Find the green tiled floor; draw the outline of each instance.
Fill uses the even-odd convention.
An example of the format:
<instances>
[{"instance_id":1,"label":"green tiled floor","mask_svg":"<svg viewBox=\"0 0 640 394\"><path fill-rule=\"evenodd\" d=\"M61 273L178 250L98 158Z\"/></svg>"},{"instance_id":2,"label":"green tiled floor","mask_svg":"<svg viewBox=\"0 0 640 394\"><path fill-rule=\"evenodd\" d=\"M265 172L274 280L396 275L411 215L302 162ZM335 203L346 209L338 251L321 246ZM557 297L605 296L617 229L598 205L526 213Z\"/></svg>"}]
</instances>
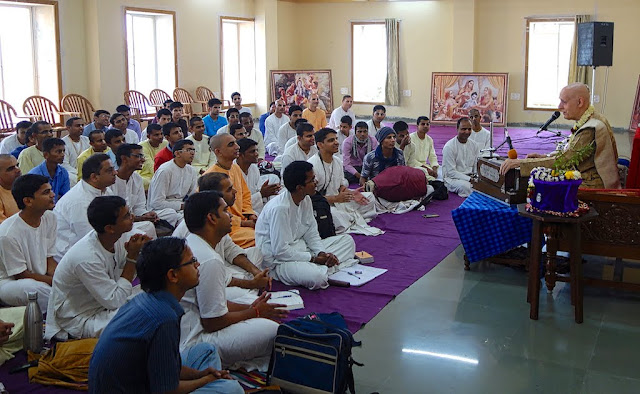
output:
<instances>
[{"instance_id":1,"label":"green tiled floor","mask_svg":"<svg viewBox=\"0 0 640 394\"><path fill-rule=\"evenodd\" d=\"M605 290L585 289L585 322L579 325L574 322L568 286L560 282L550 295L543 286L540 301L540 320L530 321L526 296L526 273L516 269L484 263L473 265L471 271L463 271L462 248L460 247L439 265L396 298L355 336L364 343L362 348L354 348L354 359L364 363L365 367L354 367L357 393L366 393L636 393L640 392L640 295Z\"/></svg>"}]
</instances>

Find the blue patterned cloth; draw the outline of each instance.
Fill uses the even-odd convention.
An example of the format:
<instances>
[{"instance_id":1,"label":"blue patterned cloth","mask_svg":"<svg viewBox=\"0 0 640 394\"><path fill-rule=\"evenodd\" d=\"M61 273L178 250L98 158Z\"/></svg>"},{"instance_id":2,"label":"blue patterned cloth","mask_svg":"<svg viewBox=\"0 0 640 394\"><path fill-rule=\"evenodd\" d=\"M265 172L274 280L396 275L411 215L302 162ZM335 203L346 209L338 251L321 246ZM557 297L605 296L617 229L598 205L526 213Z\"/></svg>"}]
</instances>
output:
<instances>
[{"instance_id":1,"label":"blue patterned cloth","mask_svg":"<svg viewBox=\"0 0 640 394\"><path fill-rule=\"evenodd\" d=\"M452 216L467 257L470 262L476 262L507 251L520 245L531 241L532 225L531 219L519 216L516 205L510 206L478 192L473 192L460 206L452 212Z\"/></svg>"}]
</instances>

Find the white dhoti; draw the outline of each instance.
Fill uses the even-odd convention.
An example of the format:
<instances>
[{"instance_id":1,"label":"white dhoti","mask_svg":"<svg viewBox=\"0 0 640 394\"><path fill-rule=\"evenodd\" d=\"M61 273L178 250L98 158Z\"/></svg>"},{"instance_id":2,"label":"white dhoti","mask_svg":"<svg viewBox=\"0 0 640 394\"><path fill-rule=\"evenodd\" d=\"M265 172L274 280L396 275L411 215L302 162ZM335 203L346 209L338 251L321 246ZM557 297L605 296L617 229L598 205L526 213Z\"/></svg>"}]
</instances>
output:
<instances>
[{"instance_id":1,"label":"white dhoti","mask_svg":"<svg viewBox=\"0 0 640 394\"><path fill-rule=\"evenodd\" d=\"M183 212L179 210L179 212L169 208L158 210L155 211L159 218L166 221L173 226L177 227L179 223L183 218Z\"/></svg>"},{"instance_id":2,"label":"white dhoti","mask_svg":"<svg viewBox=\"0 0 640 394\"><path fill-rule=\"evenodd\" d=\"M156 239L157 237L155 226L152 222L148 221L141 221L139 222L135 222L131 231L124 234L125 240L136 234L142 234L146 235L152 239Z\"/></svg>"},{"instance_id":3,"label":"white dhoti","mask_svg":"<svg viewBox=\"0 0 640 394\"><path fill-rule=\"evenodd\" d=\"M463 180L457 179L452 179L448 178L444 180L444 182L446 187L449 192L457 193L461 197L467 197L472 193L472 189L470 181Z\"/></svg>"},{"instance_id":4,"label":"white dhoti","mask_svg":"<svg viewBox=\"0 0 640 394\"><path fill-rule=\"evenodd\" d=\"M113 318L116 314L118 310L105 310L93 315L84 321L82 329L82 338L98 338L104 330L108 324Z\"/></svg>"},{"instance_id":5,"label":"white dhoti","mask_svg":"<svg viewBox=\"0 0 640 394\"><path fill-rule=\"evenodd\" d=\"M273 262L273 268L270 272L273 277L287 285L294 286L298 285L306 287L312 290L324 288L328 287L328 276L343 268L355 265L358 261L354 258L355 254L355 243L352 237L346 234L326 238L321 240L324 252L335 254L340 263L338 266L328 267L324 265L320 265L306 261L285 262L277 261ZM304 240L299 240L292 246L297 249L310 252Z\"/></svg>"},{"instance_id":6,"label":"white dhoti","mask_svg":"<svg viewBox=\"0 0 640 394\"><path fill-rule=\"evenodd\" d=\"M39 307L43 313L46 312L49 298L51 291L51 286L46 283L29 278L24 279L8 280L0 286L0 301L5 304L11 306L26 306L28 302L28 292L36 292L38 297L37 299Z\"/></svg>"},{"instance_id":7,"label":"white dhoti","mask_svg":"<svg viewBox=\"0 0 640 394\"><path fill-rule=\"evenodd\" d=\"M361 205L354 201L343 203L335 203L331 208L331 212L335 228L337 234L348 233L353 233L374 236L385 233L378 228L367 225L367 223L377 216L376 203L375 196L369 192L362 192L363 196L367 198L369 203L365 205Z\"/></svg>"}]
</instances>

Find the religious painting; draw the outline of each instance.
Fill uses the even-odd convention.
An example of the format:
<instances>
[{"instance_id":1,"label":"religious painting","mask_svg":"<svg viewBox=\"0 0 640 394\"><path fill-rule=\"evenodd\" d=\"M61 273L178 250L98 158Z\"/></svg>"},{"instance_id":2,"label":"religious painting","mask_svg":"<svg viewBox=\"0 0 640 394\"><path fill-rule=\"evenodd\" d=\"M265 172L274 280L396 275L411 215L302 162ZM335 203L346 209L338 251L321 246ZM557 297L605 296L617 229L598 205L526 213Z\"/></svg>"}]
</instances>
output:
<instances>
[{"instance_id":1,"label":"religious painting","mask_svg":"<svg viewBox=\"0 0 640 394\"><path fill-rule=\"evenodd\" d=\"M468 116L471 109L479 109L482 118L481 122L486 125L493 121L494 126L502 127L506 126L508 79L508 73L447 73L433 72L432 76L431 97L431 107L430 112L432 124L455 125L459 118Z\"/></svg>"},{"instance_id":2,"label":"religious painting","mask_svg":"<svg viewBox=\"0 0 640 394\"><path fill-rule=\"evenodd\" d=\"M304 109L308 107L308 101L311 94L316 93L319 97L319 103L318 107L329 114L333 111L331 70L270 70L271 95L272 101L283 98L287 104L287 108L291 105L299 105Z\"/></svg>"},{"instance_id":3,"label":"religious painting","mask_svg":"<svg viewBox=\"0 0 640 394\"><path fill-rule=\"evenodd\" d=\"M632 114L629 129L632 130L636 130L637 127L640 127L640 78L639 76L638 83L635 98L632 110Z\"/></svg>"}]
</instances>

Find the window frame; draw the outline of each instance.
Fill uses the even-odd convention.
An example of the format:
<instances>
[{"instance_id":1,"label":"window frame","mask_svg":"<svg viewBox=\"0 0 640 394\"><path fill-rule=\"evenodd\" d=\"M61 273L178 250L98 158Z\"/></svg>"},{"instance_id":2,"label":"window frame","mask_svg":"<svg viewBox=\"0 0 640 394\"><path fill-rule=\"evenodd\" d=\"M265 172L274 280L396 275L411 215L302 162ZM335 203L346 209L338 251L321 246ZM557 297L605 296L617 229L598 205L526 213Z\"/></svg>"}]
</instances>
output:
<instances>
[{"instance_id":1,"label":"window frame","mask_svg":"<svg viewBox=\"0 0 640 394\"><path fill-rule=\"evenodd\" d=\"M57 81L58 89L58 97L51 100L58 106L63 96L62 77L61 51L60 46L60 34L59 11L58 1L48 0L17 0L4 5L19 7L23 5L32 8L39 5L53 6L54 22L54 37L56 49ZM37 51L35 50L35 46L34 15L32 11L30 12L31 22L31 29L32 41L34 48L33 54L34 64L37 64ZM22 111L22 103L11 103L18 112ZM34 83L34 90L33 95L41 95L38 84ZM38 71L36 66L33 71L33 74L34 81L38 81Z\"/></svg>"},{"instance_id":2,"label":"window frame","mask_svg":"<svg viewBox=\"0 0 640 394\"><path fill-rule=\"evenodd\" d=\"M125 46L124 50L125 60L125 83L126 91L130 90L129 81L129 60L128 56L129 48L128 43L127 14L129 11L134 12L169 15L172 17L173 25L173 42L174 60L175 88L180 86L178 76L178 59L176 25L176 12L169 10L153 9L149 8L131 7L126 6L124 9L123 15L124 21L124 38ZM149 92L141 92L148 98ZM168 92L171 96L173 92L172 92Z\"/></svg>"},{"instance_id":3,"label":"window frame","mask_svg":"<svg viewBox=\"0 0 640 394\"><path fill-rule=\"evenodd\" d=\"M357 101L355 100L354 83L354 76L355 72L354 67L354 26L359 25L385 25L385 21L379 20L374 20L370 21L354 21L350 22L351 49L351 81L350 94L354 99L353 104L363 104L370 105L368 104L379 105L385 105L385 101L379 102Z\"/></svg>"},{"instance_id":4,"label":"window frame","mask_svg":"<svg viewBox=\"0 0 640 394\"><path fill-rule=\"evenodd\" d=\"M575 18L568 16L563 17L559 16L557 17L546 17L526 18L525 37L525 52L524 75L524 95L523 104L524 110L535 111L548 111L553 109L557 109L557 107L550 108L530 107L528 104L528 93L527 89L528 87L529 55L529 40L530 24L533 22L570 22L575 23Z\"/></svg>"},{"instance_id":5,"label":"window frame","mask_svg":"<svg viewBox=\"0 0 640 394\"><path fill-rule=\"evenodd\" d=\"M220 45L219 50L220 72L220 99L223 103L227 100L229 100L229 105L233 107L233 103L230 98L228 99L225 98L224 81L225 78L224 73L224 45L223 28L223 24L225 20L231 21L252 22L254 25L254 38L255 36L255 18L242 17L226 16L219 16L219 39ZM243 106L250 106L255 108L257 99L257 93L254 102L242 103ZM255 39L254 41L254 53L255 51ZM257 75L257 66L255 72ZM240 51L238 51L239 57L240 55ZM239 43L239 38L237 39L238 43ZM257 88L257 82L256 85Z\"/></svg>"}]
</instances>

